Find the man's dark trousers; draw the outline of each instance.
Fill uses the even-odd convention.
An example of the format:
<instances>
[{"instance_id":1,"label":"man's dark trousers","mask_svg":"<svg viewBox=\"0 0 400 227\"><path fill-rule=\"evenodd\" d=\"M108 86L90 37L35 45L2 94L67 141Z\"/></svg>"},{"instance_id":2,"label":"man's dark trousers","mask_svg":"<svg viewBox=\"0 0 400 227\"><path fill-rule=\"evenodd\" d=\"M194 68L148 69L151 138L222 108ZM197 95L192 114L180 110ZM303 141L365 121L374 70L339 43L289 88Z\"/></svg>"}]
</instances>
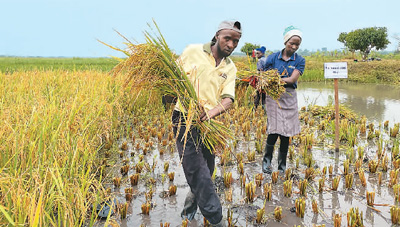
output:
<instances>
[{"instance_id":1,"label":"man's dark trousers","mask_svg":"<svg viewBox=\"0 0 400 227\"><path fill-rule=\"evenodd\" d=\"M211 177L214 171L215 163L215 155L210 152L201 141L199 132L196 128L192 127L187 136L186 145L183 137L186 129L186 127L183 123L179 126L179 121L184 122L183 117L179 111L174 111L172 118L175 127L173 128L175 136L179 133L176 139L176 143L180 158L187 182L189 185L191 190L195 195L197 204L205 218L212 224L219 223L222 219L222 209L220 201L213 184Z\"/></svg>"}]
</instances>

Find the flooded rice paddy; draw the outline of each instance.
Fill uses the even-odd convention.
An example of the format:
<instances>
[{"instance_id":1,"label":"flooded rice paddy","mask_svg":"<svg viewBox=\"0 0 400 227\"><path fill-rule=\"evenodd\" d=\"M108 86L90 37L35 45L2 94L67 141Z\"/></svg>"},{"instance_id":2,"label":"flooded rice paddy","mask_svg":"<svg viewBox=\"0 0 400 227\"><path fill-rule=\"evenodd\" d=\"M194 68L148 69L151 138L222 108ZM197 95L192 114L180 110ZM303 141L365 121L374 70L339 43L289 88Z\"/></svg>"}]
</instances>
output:
<instances>
[{"instance_id":1,"label":"flooded rice paddy","mask_svg":"<svg viewBox=\"0 0 400 227\"><path fill-rule=\"evenodd\" d=\"M364 84L342 83L339 80L339 96L340 104L345 105L360 115L365 115L369 121L382 122L388 120L393 124L395 122L400 122L400 117L398 113L400 112L400 86L376 84ZM326 83L322 82L318 83L314 82L304 82L300 83L297 91L298 93L298 97L299 107L315 104L324 106L333 101L334 93L334 89L333 80L329 80Z\"/></svg>"},{"instance_id":2,"label":"flooded rice paddy","mask_svg":"<svg viewBox=\"0 0 400 227\"><path fill-rule=\"evenodd\" d=\"M393 205L398 206L397 199L399 195L398 185L399 151L398 136L393 134L400 119L396 114L400 111L399 90L392 88L393 95L386 94L388 88L377 88L375 94L370 87L353 88L340 85L339 102L346 105L360 115L356 116L347 110L343 110L341 122L341 140L339 152L335 152L334 141L333 107L317 107L313 105L327 105L330 101L328 97L333 95L333 85L301 83L298 92L302 133L293 138L288 156L288 174L278 176L277 182L273 182L271 175L262 173L261 164L266 137L265 132L266 118L260 109L255 113L248 111L249 107L238 107L219 119L230 125L235 135L235 140L227 147L219 150L216 160L216 170L214 182L222 203L224 218L235 226L348 226L347 214L353 208L358 208L359 214L357 221L362 220L364 226L392 226L390 209ZM133 198L127 204L127 218L121 218L121 209L116 209L112 217L121 226L183 226L181 212L186 194L189 191L171 134L169 116L168 112L163 118L158 115L142 116L129 120L129 126L124 137L114 144L115 149L119 149L120 157L110 157L108 171L112 177L122 179L119 187L110 180L106 186L121 205L127 202L125 188L131 188ZM253 202L249 202L243 182L243 175L247 184L255 184ZM194 219L186 226L206 226L199 209ZM300 197L305 201L304 218L296 214L296 200L300 201ZM367 204L367 193L376 192L372 204ZM292 192L289 197L283 185L292 182ZM281 220L277 220L274 210L278 207L282 208ZM278 150L276 145L274 153L273 166L276 171ZM271 198L267 201L265 185L271 186ZM135 173L139 176L137 185L132 184L130 179ZM150 204L149 214L144 214L143 204ZM229 185L223 178L232 173L232 181ZM120 168L125 165L129 165L127 173L121 174ZM171 186L176 186L176 194L172 195L169 191ZM340 225L335 225L334 218L341 217ZM265 211L257 219L257 214L263 207ZM168 179L170 174L174 172L174 180ZM257 184L256 176L261 183ZM99 226L105 223L99 221ZM306 182L306 187L302 186Z\"/></svg>"}]
</instances>

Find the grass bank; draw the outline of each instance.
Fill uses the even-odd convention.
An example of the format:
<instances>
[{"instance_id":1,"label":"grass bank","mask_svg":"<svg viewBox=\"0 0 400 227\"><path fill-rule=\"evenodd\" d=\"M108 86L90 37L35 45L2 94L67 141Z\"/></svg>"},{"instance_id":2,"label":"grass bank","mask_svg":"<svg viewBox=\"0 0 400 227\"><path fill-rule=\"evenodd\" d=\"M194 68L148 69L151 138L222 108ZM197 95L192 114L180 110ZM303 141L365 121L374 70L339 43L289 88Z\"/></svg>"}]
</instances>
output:
<instances>
[{"instance_id":1,"label":"grass bank","mask_svg":"<svg viewBox=\"0 0 400 227\"><path fill-rule=\"evenodd\" d=\"M302 81L312 82L325 80L324 75L323 66L325 62L339 62L339 61L348 63L348 82L370 83L389 84L400 84L400 60L392 59L382 59L381 61L359 62L354 62L353 60L341 59L327 61L323 61L319 59L312 58L308 59L306 57L306 69L303 75L300 79Z\"/></svg>"},{"instance_id":2,"label":"grass bank","mask_svg":"<svg viewBox=\"0 0 400 227\"><path fill-rule=\"evenodd\" d=\"M324 81L324 62L348 62L348 79L345 80L349 82L366 83L391 84L400 84L400 59L393 58L391 59L383 59L379 61L356 62L352 59L347 58L325 57L306 56L306 66L304 74L300 77L299 81L312 82L317 82ZM247 57L236 57L232 57L239 67L254 69L256 68L255 63L250 61Z\"/></svg>"}]
</instances>

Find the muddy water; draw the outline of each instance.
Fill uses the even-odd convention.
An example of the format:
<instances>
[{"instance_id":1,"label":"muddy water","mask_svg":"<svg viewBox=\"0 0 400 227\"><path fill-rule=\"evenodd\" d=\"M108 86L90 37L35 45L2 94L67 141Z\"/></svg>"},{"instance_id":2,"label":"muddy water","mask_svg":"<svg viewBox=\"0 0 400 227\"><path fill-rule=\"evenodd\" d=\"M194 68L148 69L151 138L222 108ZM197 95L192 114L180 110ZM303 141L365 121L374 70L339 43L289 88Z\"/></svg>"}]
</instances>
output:
<instances>
[{"instance_id":1,"label":"muddy water","mask_svg":"<svg viewBox=\"0 0 400 227\"><path fill-rule=\"evenodd\" d=\"M358 114L366 116L370 121L382 122L388 120L392 124L394 122L400 122L400 86L383 85L375 84L363 84L341 83L339 81L339 98L340 104L348 106ZM320 105L324 106L334 101L334 87L333 80L329 80L325 83L309 83L305 82L299 83L298 90L297 89L299 106L306 106L312 104Z\"/></svg>"},{"instance_id":2,"label":"muddy water","mask_svg":"<svg viewBox=\"0 0 400 227\"><path fill-rule=\"evenodd\" d=\"M395 205L393 189L388 188L387 183L389 177L387 173L383 174L383 185L377 185L377 174L369 174L366 169L367 186L363 187L357 175L354 175L354 181L352 189L345 189L343 166L344 155L340 153L330 153L323 149L315 147L312 152L316 160L320 160L319 167L334 165L333 176L326 175L325 191L318 194L318 181L320 177L316 177L314 182L310 181L310 185L307 190L305 218L298 218L294 212L295 200L300 197L296 179L304 179L304 167L294 171L293 195L289 198L285 197L283 193L283 176L280 177L277 183L272 185L272 200L266 202L265 216L262 225L255 225L256 210L262 208L264 203L263 188L257 186L256 191L257 197L253 203L246 203L244 190L240 186L238 170L236 163L225 167L217 166L217 189L220 193L225 219L229 208L233 213L233 220L236 226L312 226L313 224L333 226L333 215L342 214L342 226L347 226L346 215L350 208L357 207L363 212L364 226L390 226L390 207L384 204ZM133 187L135 195L128 210L128 217L120 221L118 215L114 216L122 226L160 226L160 223L169 223L173 226L181 226L182 221L180 214L188 188L176 153L169 152L156 159L158 164L153 173L142 174L138 186ZM152 176L157 182L152 186L155 191L152 201L153 206L149 215L142 214L141 205L146 201L144 193L150 189L145 180ZM254 181L254 175L261 172L261 163L262 155L257 154L255 162L247 162L244 167L247 178L247 182ZM231 187L233 192L232 202L226 201L224 193L226 189L221 182L224 171L233 173L234 182ZM367 207L365 196L366 191L376 191L375 202L386 206ZM130 186L127 180L120 188L116 188L111 185L108 186L113 188L113 192L121 203L125 202L124 188ZM169 172L175 172L175 179L171 183L167 178L163 183L162 176L164 172L163 164L167 160L170 164ZM203 226L203 218L198 209L196 216L188 226ZM176 195L164 197L164 193L172 183L178 186ZM281 222L274 220L273 212L276 206L281 206L283 210ZM337 191L331 191L332 178L337 175L341 175L341 180ZM316 215L312 210L311 203L314 198L317 202L320 212ZM250 142L238 145L238 150L246 150L254 145ZM263 184L271 181L271 175L264 174ZM277 170L277 151L275 151L273 162L274 169ZM294 169L295 163L289 160L288 167ZM153 157L159 152L155 148L153 153L146 156ZM153 160L149 158L148 163L152 165ZM135 170L131 170L128 175L133 174Z\"/></svg>"},{"instance_id":3,"label":"muddy water","mask_svg":"<svg viewBox=\"0 0 400 227\"><path fill-rule=\"evenodd\" d=\"M261 225L255 223L256 211L264 206L263 186L255 188L257 197L253 203L244 202L246 195L241 185L237 165L234 161L229 165L223 166L219 165L220 159L216 157L216 188L220 196L225 220L229 209L232 213L234 226L309 226L318 225L333 226L333 218L335 214L342 214L341 226L347 226L346 216L350 209L357 206L362 214L365 226L391 226L390 211L390 205L398 205L394 198L393 188L388 187L389 177L389 172L382 172L382 184L378 185L377 179L378 173L368 173L368 162L363 164L367 181L366 187L362 186L358 174L354 173L354 183L351 189L345 189L345 177L343 173L343 163L346 158L344 148L337 153L333 151L333 140L326 139L315 144L311 150L315 163L313 167L321 169L326 166L333 166L333 175L326 175L324 192L318 193L318 181L323 174L316 174L314 180L310 180L307 190L305 218L297 217L294 211L295 200L300 197L298 183L299 179L304 179L306 166L302 163L296 170L294 160L288 160L288 168L293 168L293 194L289 199L283 195L283 177L281 176L276 184L272 184L272 200L265 203L265 214ZM154 171L145 170L141 173L138 186L134 186L134 198L129 206L127 219L120 220L118 213L112 216L122 226L160 226L160 223L170 223L170 226L181 226L182 222L180 214L187 193L189 189L176 151L168 151L162 155L158 153L161 146L155 138L151 138L155 144L151 151L144 156L144 160L151 166L157 161ZM371 85L359 85L355 87L348 84L339 84L339 91L340 103L348 106L357 113L366 115L370 122L382 122L389 119L391 125L399 120L400 103L397 99L400 95L400 89L396 87ZM298 93L299 107L312 104L325 105L330 102L328 97L333 95L333 84L300 83ZM256 154L255 162L248 162L246 156L247 151L255 149L254 138L247 141L242 139L232 153L244 152L244 170L247 178L246 182L254 181L254 175L261 172L261 166L262 154ZM367 141L365 135L358 138L360 144L364 145L367 159L376 159L376 148L377 140ZM232 191L232 202L227 202L224 192L230 189L224 187L222 177L224 172L232 172L234 181L231 187ZM120 203L125 203L124 188L130 186L128 177L123 177L121 188L115 188L112 184L108 185ZM149 215L142 214L141 205L146 202L145 193L151 188L155 191L152 200L152 208ZM132 166L139 162L139 155L143 152L134 148L134 144L128 143L129 149L125 152ZM388 137L387 130L380 129L385 146L389 152L394 140ZM188 226L203 226L203 217L199 210ZM366 200L366 191L376 191L374 207L368 206ZM175 180L170 182L164 171L164 162L169 162L169 172L175 172ZM276 206L282 206L282 221L275 220L273 213ZM337 191L332 190L332 178L338 175L342 176ZM165 196L170 185L177 185L176 195ZM312 200L316 200L319 208L319 213L314 213L312 209ZM278 153L277 148L274 153L273 165L275 171L277 168L277 159ZM263 184L271 181L271 175L264 174ZM127 176L134 175L135 171L132 167ZM156 179L154 184L148 183L149 178ZM117 164L114 172L120 171ZM389 171L394 168L389 163ZM98 226L105 224L99 220ZM353 173L353 164L349 171ZM133 157L129 157L131 153L135 153ZM296 152L300 149L295 147Z\"/></svg>"}]
</instances>

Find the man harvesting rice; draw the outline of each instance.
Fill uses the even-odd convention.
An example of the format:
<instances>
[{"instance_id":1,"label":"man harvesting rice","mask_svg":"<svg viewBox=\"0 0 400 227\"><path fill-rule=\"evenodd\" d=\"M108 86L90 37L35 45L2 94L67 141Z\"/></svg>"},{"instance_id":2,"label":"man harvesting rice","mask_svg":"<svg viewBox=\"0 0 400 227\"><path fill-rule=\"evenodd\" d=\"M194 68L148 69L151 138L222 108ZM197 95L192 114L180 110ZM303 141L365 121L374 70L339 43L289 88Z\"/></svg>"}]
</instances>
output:
<instances>
[{"instance_id":1,"label":"man harvesting rice","mask_svg":"<svg viewBox=\"0 0 400 227\"><path fill-rule=\"evenodd\" d=\"M203 44L189 45L184 51L180 57L180 61L183 69L190 79L201 103L204 108L204 112L200 116L200 121L207 121L223 113L230 108L234 100L235 92L235 80L237 70L232 60L228 58L237 46L240 39L242 31L240 22L236 21L222 21L215 35L210 43ZM174 133L177 138L176 143L181 160L186 179L190 187L190 190L185 200L185 205L181 214L183 218L193 219L198 207L205 218L209 221L212 226L225 226L222 217L222 207L212 181L211 177L214 171L215 163L215 154L207 148L202 140L198 129L191 127L189 132L185 138L185 130L186 132L185 119L185 111L178 100L176 107L173 113L172 120L174 124Z\"/></svg>"}]
</instances>

